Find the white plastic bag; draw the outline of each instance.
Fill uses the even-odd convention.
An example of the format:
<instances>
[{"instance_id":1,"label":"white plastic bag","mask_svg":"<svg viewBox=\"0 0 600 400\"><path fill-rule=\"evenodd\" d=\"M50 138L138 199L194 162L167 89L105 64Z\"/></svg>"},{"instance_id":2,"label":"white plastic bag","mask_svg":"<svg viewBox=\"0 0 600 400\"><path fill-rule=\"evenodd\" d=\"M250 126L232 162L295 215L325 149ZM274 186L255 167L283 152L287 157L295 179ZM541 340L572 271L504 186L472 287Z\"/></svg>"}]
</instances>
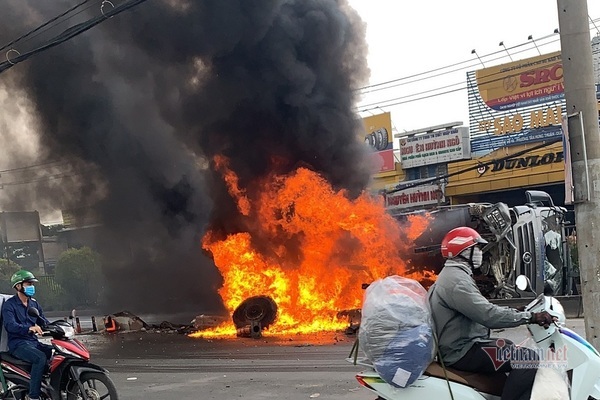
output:
<instances>
[{"instance_id":1,"label":"white plastic bag","mask_svg":"<svg viewBox=\"0 0 600 400\"><path fill-rule=\"evenodd\" d=\"M426 291L417 281L399 276L391 276L384 279L373 282L367 289L364 297L359 335L359 345L384 381L396 387L406 387L418 379L433 360L435 349L433 337L432 322Z\"/></svg>"}]
</instances>

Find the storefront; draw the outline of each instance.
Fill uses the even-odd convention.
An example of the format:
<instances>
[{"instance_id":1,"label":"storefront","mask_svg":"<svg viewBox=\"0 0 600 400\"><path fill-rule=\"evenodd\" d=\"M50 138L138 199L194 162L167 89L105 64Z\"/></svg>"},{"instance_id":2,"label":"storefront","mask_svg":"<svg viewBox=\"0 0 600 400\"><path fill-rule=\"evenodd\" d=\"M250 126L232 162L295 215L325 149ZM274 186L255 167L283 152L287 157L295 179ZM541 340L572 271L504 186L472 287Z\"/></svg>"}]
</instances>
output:
<instances>
[{"instance_id":1,"label":"storefront","mask_svg":"<svg viewBox=\"0 0 600 400\"><path fill-rule=\"evenodd\" d=\"M499 149L494 151L483 157L451 164L448 168L449 177L445 195L449 197L452 204L461 204L471 202L492 202L503 201L512 205L521 204L525 201L525 190L534 189L542 190L550 193L557 204L564 204L565 163L562 141L543 147L530 144Z\"/></svg>"},{"instance_id":2,"label":"storefront","mask_svg":"<svg viewBox=\"0 0 600 400\"><path fill-rule=\"evenodd\" d=\"M556 52L468 73L467 78L472 159L449 165L448 170L449 176L446 188L446 194L452 204L472 202L503 202L513 205L525 203L525 190L534 189L546 191L553 197L555 204L565 205L565 157L562 140L562 115L564 111L564 91L562 65L560 53Z\"/></svg>"}]
</instances>

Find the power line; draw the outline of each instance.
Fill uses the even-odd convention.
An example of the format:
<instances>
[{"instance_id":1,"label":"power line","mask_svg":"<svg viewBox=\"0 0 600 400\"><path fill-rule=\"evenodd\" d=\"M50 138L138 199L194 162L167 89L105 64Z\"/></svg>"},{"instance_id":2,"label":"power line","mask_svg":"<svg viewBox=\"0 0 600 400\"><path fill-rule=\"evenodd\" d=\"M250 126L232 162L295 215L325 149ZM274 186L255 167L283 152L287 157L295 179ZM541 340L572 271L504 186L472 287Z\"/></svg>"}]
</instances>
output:
<instances>
[{"instance_id":1,"label":"power line","mask_svg":"<svg viewBox=\"0 0 600 400\"><path fill-rule=\"evenodd\" d=\"M446 91L409 100L388 104L388 103L399 100L413 97L443 89L459 85L460 84L464 84L464 82L458 82L453 84L439 87L394 98L386 99L363 105L359 105L353 108L359 112L365 112L376 109L380 107L387 107L399 105L448 94L467 89L467 86L453 90ZM511 76L516 76L517 74L513 75L509 75L490 80L484 81L483 80L478 84L487 84L499 81ZM485 78L487 78L504 73L499 71L495 73L487 75ZM428 77L417 80L399 84L398 86L405 84L411 83L430 78ZM554 41L538 45L539 47L550 44L559 40ZM526 49L519 52L515 52L515 54L526 51L531 49ZM598 50L592 54L597 54L600 50ZM462 69L450 71L451 72L455 72Z\"/></svg>"},{"instance_id":2,"label":"power line","mask_svg":"<svg viewBox=\"0 0 600 400\"><path fill-rule=\"evenodd\" d=\"M129 0L115 7L99 16L93 18L85 22L73 26L69 28L43 45L33 50L23 54L20 54L13 59L0 63L0 73L5 71L36 54L61 44L103 22L109 18L129 9L142 3L148 0Z\"/></svg>"},{"instance_id":3,"label":"power line","mask_svg":"<svg viewBox=\"0 0 600 400\"><path fill-rule=\"evenodd\" d=\"M0 51L5 49L39 31L43 28L47 26L61 18L67 15L73 11L87 3L92 0L84 0L84 1L76 5L64 12L49 20L45 23L34 29L14 40L8 43L2 47L0 47Z\"/></svg>"},{"instance_id":4,"label":"power line","mask_svg":"<svg viewBox=\"0 0 600 400\"><path fill-rule=\"evenodd\" d=\"M26 184L42 182L51 180L67 178L82 175L86 173L91 172L91 170L86 171L72 172L68 172L52 175L50 175L38 178L28 180L20 181L13 181L4 183L0 183L0 187L22 185Z\"/></svg>"},{"instance_id":5,"label":"power line","mask_svg":"<svg viewBox=\"0 0 600 400\"><path fill-rule=\"evenodd\" d=\"M25 166L10 168L11 169L0 170L0 173L13 172L18 171L25 170L37 167L49 165L61 162L61 160L56 160L52 161L48 161L37 164L36 164ZM66 163L66 161L62 161L62 163Z\"/></svg>"},{"instance_id":6,"label":"power line","mask_svg":"<svg viewBox=\"0 0 600 400\"><path fill-rule=\"evenodd\" d=\"M469 63L473 63L473 59L471 59L456 63L411 75L375 84L365 86L356 90L363 90L383 86L388 84L402 81L440 71L450 68ZM479 65L479 61L475 64L456 69L429 77L425 77L410 82L416 82L434 77L440 76L454 72L459 71ZM483 57L489 57L497 54L504 53L503 49L502 51L498 51L481 56ZM530 44L530 42L525 42L508 49L512 49ZM487 61L495 61L503 58L506 56L502 56ZM538 39L541 40L554 36L554 34ZM368 93L383 89L377 89L372 91L368 91ZM400 85L394 85L389 87L395 87ZM521 50L523 51L527 51L531 49Z\"/></svg>"},{"instance_id":7,"label":"power line","mask_svg":"<svg viewBox=\"0 0 600 400\"><path fill-rule=\"evenodd\" d=\"M357 89L355 90L360 91L372 88L378 88L364 93L362 94L366 94L399 86L417 82L425 80L474 67L478 65L478 63L466 66L430 76L423 76L436 72L445 70L450 68L469 63L473 63L472 59L437 68L430 70L375 84L369 85ZM517 45L507 48L512 50L527 45L531 45L530 40ZM384 86L392 83L400 82L417 77L422 77L408 82L389 86ZM482 56L482 58L489 57L497 54L504 53L504 49ZM557 33L553 33L536 40L539 42L557 35ZM539 46L548 45L560 41L560 38L548 42L537 45ZM512 53L517 54L534 49L532 47ZM503 56L486 61L495 61L504 58ZM591 21L592 23L600 21L600 17ZM589 31L593 30L592 26Z\"/></svg>"},{"instance_id":8,"label":"power line","mask_svg":"<svg viewBox=\"0 0 600 400\"><path fill-rule=\"evenodd\" d=\"M470 69L478 66L479 62L460 68L455 69L437 74L432 75L423 77L418 79L411 80L407 82L400 82L390 86L382 87L362 93L360 94L367 94L375 92L389 89L418 82L452 73ZM538 46L540 47L554 43L561 39L557 39L540 45ZM533 48L528 48L512 53L517 54L521 53L526 52ZM505 56L501 56L487 61L496 61L505 58ZM473 62L470 59L469 62Z\"/></svg>"}]
</instances>

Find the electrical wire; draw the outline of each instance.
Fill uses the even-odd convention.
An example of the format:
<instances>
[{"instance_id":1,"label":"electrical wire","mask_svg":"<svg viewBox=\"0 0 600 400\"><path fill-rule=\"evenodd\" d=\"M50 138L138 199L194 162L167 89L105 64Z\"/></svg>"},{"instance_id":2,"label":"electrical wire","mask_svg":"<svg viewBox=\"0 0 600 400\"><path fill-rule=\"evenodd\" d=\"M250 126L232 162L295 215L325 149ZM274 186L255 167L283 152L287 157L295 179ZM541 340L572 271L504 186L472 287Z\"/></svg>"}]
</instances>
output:
<instances>
[{"instance_id":1,"label":"electrical wire","mask_svg":"<svg viewBox=\"0 0 600 400\"><path fill-rule=\"evenodd\" d=\"M89 2L90 0L85 0L80 3L72 7L66 11L49 20L43 24L14 40L1 47L0 46L0 51L5 49L29 37L32 38L38 35L30 36L46 27L50 28L54 26L49 26L49 25ZM71 18L70 16L67 20ZM53 25L56 26L57 24Z\"/></svg>"},{"instance_id":2,"label":"electrical wire","mask_svg":"<svg viewBox=\"0 0 600 400\"><path fill-rule=\"evenodd\" d=\"M92 18L85 22L73 26L69 28L43 45L35 49L23 54L20 54L16 57L10 60L0 63L0 73L4 72L18 63L24 61L34 55L63 43L80 34L85 32L95 26L116 15L140 4L148 0L129 0L115 7L99 16Z\"/></svg>"},{"instance_id":3,"label":"electrical wire","mask_svg":"<svg viewBox=\"0 0 600 400\"><path fill-rule=\"evenodd\" d=\"M365 112L382 107L386 107L399 105L447 94L467 89L467 86L459 89L443 92L433 95L425 96L410 100L402 101L389 104L387 103L394 101L421 95L435 91L437 89L432 89L403 96L397 98L387 99L365 105L359 105L354 109L360 112ZM474 67L479 64L472 65L417 79L406 82L402 82L397 84L372 90L362 94L367 94L372 92L389 89L400 86L418 82L440 76ZM473 62L473 60L469 60L458 63L417 74L412 75L381 83L367 86L360 89L375 87L393 82L398 82L415 77L442 70L458 65L464 64L468 62ZM544 43L536 44L536 47L542 47L560 41L560 38ZM533 50L533 46L514 53L512 54L517 54L528 51ZM529 44L529 41L509 48L512 49ZM439 87L437 90L457 85L456 84ZM504 52L499 51L483 56L484 57ZM503 56L487 61L493 61L505 58ZM545 39L555 35L553 34L537 40ZM600 21L600 18L591 21ZM590 32L594 29L590 27Z\"/></svg>"},{"instance_id":4,"label":"electrical wire","mask_svg":"<svg viewBox=\"0 0 600 400\"><path fill-rule=\"evenodd\" d=\"M26 166L16 167L8 169L0 170L0 173L14 172L19 171L25 170L42 166L45 166L58 163L61 162L65 165L66 161L59 160L55 160L53 161L48 161L37 164L30 165Z\"/></svg>"},{"instance_id":5,"label":"electrical wire","mask_svg":"<svg viewBox=\"0 0 600 400\"><path fill-rule=\"evenodd\" d=\"M450 68L460 65L473 62L473 59L469 59L461 62L456 63L411 75L406 76L387 81L369 85L354 90L358 91L367 89L405 80ZM499 50L488 54L478 57L482 59L498 54L505 53L505 50ZM506 50L510 50L530 44L532 42L528 41L508 48ZM538 39L536 41L542 41L559 34L557 32ZM560 37L550 42L541 45L545 45L559 41L560 41ZM600 22L600 18L592 20L590 19L591 23ZM533 50L533 47L515 53L517 54L524 51ZM504 58L504 56L486 61L493 61ZM468 66L458 69L458 71L472 67ZM594 30L594 26L589 27L590 31ZM440 76L444 74L438 74L436 76ZM455 72L454 70L447 73ZM476 63L475 66L479 64L480 63Z\"/></svg>"},{"instance_id":6,"label":"electrical wire","mask_svg":"<svg viewBox=\"0 0 600 400\"><path fill-rule=\"evenodd\" d=\"M422 72L415 74L375 84L369 85L356 89L357 90L363 90L384 85L417 77L429 74L429 73L436 72L464 64L473 62L473 59L463 61L459 62L442 67L435 68L431 70ZM480 58L483 58L506 52L504 49L481 56ZM529 42L525 42L520 44L510 47L506 50L510 50L526 45L531 43ZM537 40L544 40L553 36L557 34L552 34L545 36ZM468 67L464 67L463 69Z\"/></svg>"},{"instance_id":7,"label":"electrical wire","mask_svg":"<svg viewBox=\"0 0 600 400\"><path fill-rule=\"evenodd\" d=\"M21 185L33 183L37 183L47 181L58 179L62 179L82 175L86 173L91 172L91 170L86 171L72 172L66 172L58 174L46 176L38 178L28 180L18 181L13 181L4 183L0 183L0 187Z\"/></svg>"}]
</instances>

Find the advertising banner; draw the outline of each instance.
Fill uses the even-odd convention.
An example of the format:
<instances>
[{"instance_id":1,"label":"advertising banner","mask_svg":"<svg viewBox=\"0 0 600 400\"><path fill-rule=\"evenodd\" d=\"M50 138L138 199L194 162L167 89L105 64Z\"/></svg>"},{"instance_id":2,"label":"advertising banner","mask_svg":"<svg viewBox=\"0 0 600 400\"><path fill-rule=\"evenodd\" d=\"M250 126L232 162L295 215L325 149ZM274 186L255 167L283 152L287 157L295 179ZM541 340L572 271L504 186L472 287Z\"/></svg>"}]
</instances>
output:
<instances>
[{"instance_id":1,"label":"advertising banner","mask_svg":"<svg viewBox=\"0 0 600 400\"><path fill-rule=\"evenodd\" d=\"M520 188L530 188L543 185L565 182L565 156L562 143L558 142L535 150L527 151L529 145L514 146L509 153L504 149L499 149L480 158L453 163L448 165L448 173L451 175L445 188L445 196L457 196L491 192L498 192ZM510 153L516 154L510 157Z\"/></svg>"},{"instance_id":2,"label":"advertising banner","mask_svg":"<svg viewBox=\"0 0 600 400\"><path fill-rule=\"evenodd\" d=\"M385 204L387 209L393 209L410 208L441 203L445 202L444 187L443 185L431 184L426 184L409 188L392 193L386 195L386 199ZM396 187L392 187L390 189L392 190Z\"/></svg>"},{"instance_id":3,"label":"advertising banner","mask_svg":"<svg viewBox=\"0 0 600 400\"><path fill-rule=\"evenodd\" d=\"M391 115L389 112L363 118L365 130L364 140L366 145L370 147L373 152L372 157L373 173L379 173L393 171L395 170L395 165L393 151L393 141L391 121Z\"/></svg>"},{"instance_id":4,"label":"advertising banner","mask_svg":"<svg viewBox=\"0 0 600 400\"><path fill-rule=\"evenodd\" d=\"M39 242L41 239L41 235L39 214L36 210L31 212L0 212L0 225L2 242L6 244L12 243L33 242Z\"/></svg>"},{"instance_id":5,"label":"advertising banner","mask_svg":"<svg viewBox=\"0 0 600 400\"><path fill-rule=\"evenodd\" d=\"M529 106L558 100L564 97L563 69L560 51L548 54L483 69L476 71L476 79L481 97L489 108L499 111Z\"/></svg>"},{"instance_id":6,"label":"advertising banner","mask_svg":"<svg viewBox=\"0 0 600 400\"><path fill-rule=\"evenodd\" d=\"M469 131L465 126L452 129L423 135L409 137L400 139L400 151L402 168L405 169L428 165L443 163L456 160L468 159L472 156L470 154Z\"/></svg>"}]
</instances>

